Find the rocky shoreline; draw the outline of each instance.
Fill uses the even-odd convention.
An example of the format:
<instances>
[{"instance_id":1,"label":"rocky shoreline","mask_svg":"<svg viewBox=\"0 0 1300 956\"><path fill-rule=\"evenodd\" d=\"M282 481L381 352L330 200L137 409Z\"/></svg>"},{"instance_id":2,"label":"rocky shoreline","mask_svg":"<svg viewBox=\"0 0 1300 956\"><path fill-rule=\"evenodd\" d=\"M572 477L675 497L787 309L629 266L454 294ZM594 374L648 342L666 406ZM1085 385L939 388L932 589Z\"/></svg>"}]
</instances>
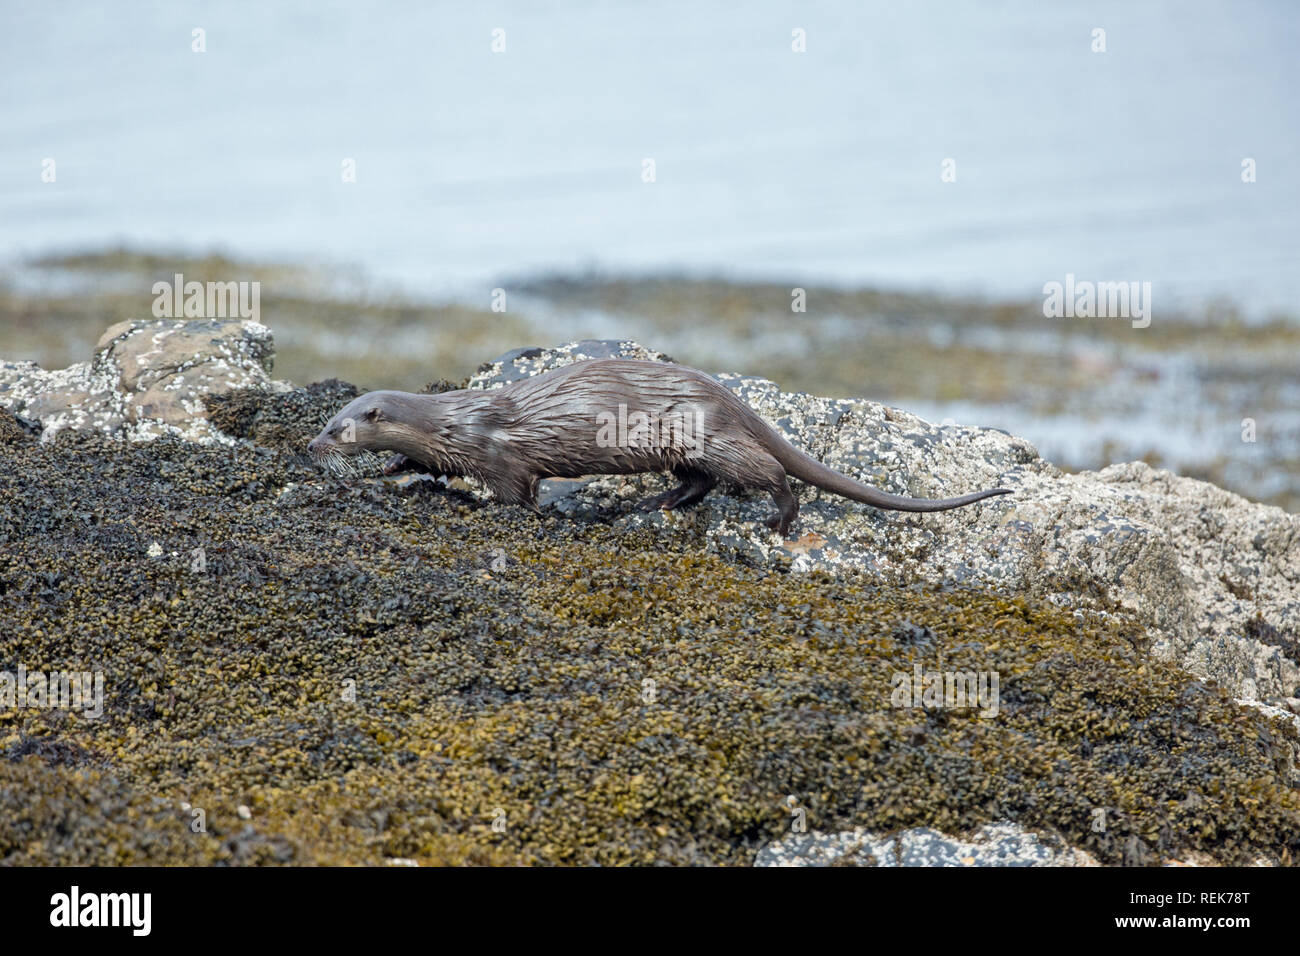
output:
<instances>
[{"instance_id":1,"label":"rocky shoreline","mask_svg":"<svg viewBox=\"0 0 1300 956\"><path fill-rule=\"evenodd\" d=\"M28 363L0 363L4 505L0 512L0 670L102 670L108 690L103 718L0 704L0 862L210 862L871 863L891 854L906 862L1010 865L1292 862L1299 845L1300 517L1137 462L1065 475L1024 440L996 430L936 425L879 403L784 392L773 382L728 373L718 376L792 440L832 466L895 493L938 497L1001 483L1016 494L969 509L927 516L882 513L804 487L798 537L784 542L761 527L766 498L714 495L693 512L640 514L630 504L661 483L656 476L545 482L543 519L491 503L474 483L327 476L300 455L307 437L358 387L333 381L302 388L272 379L272 333L254 321L122 322L104 333L92 361L51 373ZM1000 712L892 705L891 684L916 667L1000 675ZM483 366L466 384L484 389L584 357L667 358L631 342L587 342L514 352Z\"/></svg>"}]
</instances>

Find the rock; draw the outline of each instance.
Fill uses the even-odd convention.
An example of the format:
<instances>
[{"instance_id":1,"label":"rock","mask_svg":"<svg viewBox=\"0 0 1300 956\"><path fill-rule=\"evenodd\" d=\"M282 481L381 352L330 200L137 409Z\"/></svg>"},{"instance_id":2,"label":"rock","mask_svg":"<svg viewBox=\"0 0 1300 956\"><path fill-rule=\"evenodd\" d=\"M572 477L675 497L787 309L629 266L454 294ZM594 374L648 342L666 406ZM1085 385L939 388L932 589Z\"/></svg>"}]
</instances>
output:
<instances>
[{"instance_id":1,"label":"rock","mask_svg":"<svg viewBox=\"0 0 1300 956\"><path fill-rule=\"evenodd\" d=\"M585 340L550 348L528 347L513 350L490 362L484 363L469 380L468 388L498 388L517 380L580 361L609 358L620 358L672 362L666 355L632 342L612 340Z\"/></svg>"},{"instance_id":2,"label":"rock","mask_svg":"<svg viewBox=\"0 0 1300 956\"><path fill-rule=\"evenodd\" d=\"M17 416L0 407L0 445L13 444L32 441L40 434L39 424L23 417Z\"/></svg>"},{"instance_id":3,"label":"rock","mask_svg":"<svg viewBox=\"0 0 1300 956\"><path fill-rule=\"evenodd\" d=\"M931 424L904 411L866 400L835 399L785 392L767 379L720 373L719 378L792 442L839 471L888 491L918 497L946 497L996 485L1014 488L1015 494L953 511L924 515L880 511L792 481L802 506L795 540L783 542L758 523L773 510L767 495L735 497L716 491L694 512L642 514L629 510L616 519L623 524L699 528L709 549L749 562L757 560L798 571L859 569L886 584L962 584L1046 598L1065 607L1127 613L1141 622L1155 654L1174 660L1199 677L1214 679L1236 697L1300 711L1300 517L1198 481L1135 462L1114 465L1097 472L1066 474L1041 458L1029 442L996 429ZM553 349L519 350L483 366L468 385L489 388L587 358L617 356L667 361L663 355L631 342L580 342ZM645 481L631 476L565 488L565 511L579 514L611 499L610 484Z\"/></svg>"},{"instance_id":4,"label":"rock","mask_svg":"<svg viewBox=\"0 0 1300 956\"><path fill-rule=\"evenodd\" d=\"M793 834L760 850L753 865L759 867L839 866L971 867L1008 866L1096 866L1101 865L1087 852L1066 846L1060 841L1038 836L1011 822L983 826L967 840L950 837L929 828L914 828L889 836L878 836L861 828L834 834Z\"/></svg>"},{"instance_id":5,"label":"rock","mask_svg":"<svg viewBox=\"0 0 1300 956\"><path fill-rule=\"evenodd\" d=\"M209 447L170 435L144 444L67 431L43 448L8 411L0 421L0 660L105 674L102 716L64 719L16 700L0 741L0 860L15 865L355 863L737 865L764 862L1087 863L1072 847L1107 865L1288 863L1300 856L1300 794L1295 785L1296 722L1282 704L1241 706L1221 688L1149 655L1167 625L1141 619L1143 601L1196 628L1214 575L1192 575L1178 509L1220 492L1197 483L1060 475L1023 443L1001 433L933 426L881 406L784 394L770 383L727 377L817 453L892 487L938 494L1009 475L1018 499L939 516L897 516L824 496L809 502L796 541L782 543L753 522L772 508L764 498L713 495L695 512L643 516L629 509L653 475L557 482L542 516L478 500L481 488L332 477L300 453L304 441L353 389L345 383L245 388L204 402L235 446ZM1291 658L1276 551L1287 542L1273 514L1228 496L1198 527L1222 541L1227 593L1252 605L1244 636ZM896 679L924 670L1000 675L996 714L968 704L895 699ZM502 379L556 358L536 351L494 364L489 377ZM1100 533L1074 499L1098 502L1115 531ZM823 833L791 843L791 808ZM195 839L185 798L206 811L207 836ZM1111 586L1100 568L1122 556L1131 576ZM567 361L604 347L590 343L558 350ZM982 540L1009 527L1010 543L986 548ZM654 354L615 342L615 354Z\"/></svg>"},{"instance_id":6,"label":"rock","mask_svg":"<svg viewBox=\"0 0 1300 956\"><path fill-rule=\"evenodd\" d=\"M52 435L63 427L107 433L121 432L125 422L125 409L116 388L117 377L115 370L103 363L80 363L61 370L47 371L30 362L6 362L0 365L0 403L13 414L41 422L43 436Z\"/></svg>"},{"instance_id":7,"label":"rock","mask_svg":"<svg viewBox=\"0 0 1300 956\"><path fill-rule=\"evenodd\" d=\"M106 353L120 371L120 388L125 391L143 392L165 384L171 378L186 371L201 369L209 382L235 387L234 380L259 371L265 376L272 370L274 351L270 330L255 322L244 320L204 319L189 321L129 321L116 324L106 331L97 344L96 355Z\"/></svg>"},{"instance_id":8,"label":"rock","mask_svg":"<svg viewBox=\"0 0 1300 956\"><path fill-rule=\"evenodd\" d=\"M242 388L274 386L269 377L275 353L271 331L253 320L198 320L128 320L109 327L99 341L92 361L49 372L30 362L0 363L0 404L18 416L39 420L46 440L64 428L93 431L134 440L147 440L171 433L196 442L230 442L229 438L207 422L203 397Z\"/></svg>"},{"instance_id":9,"label":"rock","mask_svg":"<svg viewBox=\"0 0 1300 956\"><path fill-rule=\"evenodd\" d=\"M544 484L540 499L572 520L611 520L622 526L699 533L703 547L736 561L798 571L858 569L884 585L966 585L1048 599L1064 607L1121 614L1137 623L1155 653L1221 685L1234 696L1300 713L1300 517L1252 502L1209 484L1134 462L1068 475L1041 458L1029 442L996 429L931 424L907 412L863 399L834 399L786 392L766 379L723 373L717 377L795 444L846 474L890 492L936 498L1003 484L1016 493L950 512L922 515L880 511L792 481L802 502L795 540L782 541L760 525L774 507L766 496L714 493L693 512L641 514L631 505L658 477L633 476ZM65 427L140 440L171 433L195 442L232 442L206 418L205 398L245 389L288 393L291 386L269 379L274 347L269 329L247 320L128 321L107 329L92 361L51 372L30 363L0 363L0 404L18 416L41 421L44 439ZM479 368L467 387L489 389L579 360L611 356L671 362L661 353L627 341L583 341L552 348L519 348ZM251 426L238 434L256 441L275 428ZM279 427L285 442L296 447L297 435Z\"/></svg>"}]
</instances>

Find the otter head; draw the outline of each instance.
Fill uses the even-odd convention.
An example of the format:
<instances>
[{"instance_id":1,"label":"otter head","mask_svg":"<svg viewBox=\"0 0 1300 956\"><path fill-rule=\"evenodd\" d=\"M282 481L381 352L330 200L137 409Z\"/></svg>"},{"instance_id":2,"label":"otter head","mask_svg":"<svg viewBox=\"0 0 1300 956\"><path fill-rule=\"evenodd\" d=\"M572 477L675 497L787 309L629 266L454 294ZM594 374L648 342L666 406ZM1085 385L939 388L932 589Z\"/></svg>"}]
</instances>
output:
<instances>
[{"instance_id":1,"label":"otter head","mask_svg":"<svg viewBox=\"0 0 1300 956\"><path fill-rule=\"evenodd\" d=\"M385 435L385 426L389 419L385 392L371 392L354 399L338 413L307 446L308 451L316 461L323 461L335 456L349 457L368 451L375 451L392 448L391 434Z\"/></svg>"}]
</instances>

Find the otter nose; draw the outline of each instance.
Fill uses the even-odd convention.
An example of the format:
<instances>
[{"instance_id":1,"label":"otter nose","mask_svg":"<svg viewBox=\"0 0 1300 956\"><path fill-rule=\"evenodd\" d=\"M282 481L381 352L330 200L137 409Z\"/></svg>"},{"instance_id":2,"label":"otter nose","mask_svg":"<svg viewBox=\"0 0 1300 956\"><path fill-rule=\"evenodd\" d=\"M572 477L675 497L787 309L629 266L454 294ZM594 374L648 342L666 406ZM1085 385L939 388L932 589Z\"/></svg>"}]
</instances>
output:
<instances>
[{"instance_id":1,"label":"otter nose","mask_svg":"<svg viewBox=\"0 0 1300 956\"><path fill-rule=\"evenodd\" d=\"M319 438L315 438L310 441L306 449L310 452L316 451L319 446Z\"/></svg>"}]
</instances>

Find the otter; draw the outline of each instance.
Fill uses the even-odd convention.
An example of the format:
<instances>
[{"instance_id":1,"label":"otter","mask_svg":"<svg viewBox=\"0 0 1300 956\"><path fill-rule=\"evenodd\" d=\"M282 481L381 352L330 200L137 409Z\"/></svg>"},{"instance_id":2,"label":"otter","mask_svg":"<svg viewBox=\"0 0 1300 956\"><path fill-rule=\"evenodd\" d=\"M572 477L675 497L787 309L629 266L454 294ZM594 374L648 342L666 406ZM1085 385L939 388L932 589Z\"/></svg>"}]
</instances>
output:
<instances>
[{"instance_id":1,"label":"otter","mask_svg":"<svg viewBox=\"0 0 1300 956\"><path fill-rule=\"evenodd\" d=\"M770 493L779 511L766 525L787 537L799 507L788 483L788 475L839 495L879 508L911 512L934 512L962 507L1011 490L996 488L945 499L916 499L883 492L834 471L793 446L734 393L708 374L680 365L628 359L599 359L579 362L493 390L454 390L433 395L374 390L351 401L307 446L317 462L368 451L396 452L384 468L387 475L411 468L444 476L471 476L485 483L499 500L538 511L537 492L541 478L669 471L681 485L638 503L643 511L684 508L699 503L719 481Z\"/></svg>"}]
</instances>

